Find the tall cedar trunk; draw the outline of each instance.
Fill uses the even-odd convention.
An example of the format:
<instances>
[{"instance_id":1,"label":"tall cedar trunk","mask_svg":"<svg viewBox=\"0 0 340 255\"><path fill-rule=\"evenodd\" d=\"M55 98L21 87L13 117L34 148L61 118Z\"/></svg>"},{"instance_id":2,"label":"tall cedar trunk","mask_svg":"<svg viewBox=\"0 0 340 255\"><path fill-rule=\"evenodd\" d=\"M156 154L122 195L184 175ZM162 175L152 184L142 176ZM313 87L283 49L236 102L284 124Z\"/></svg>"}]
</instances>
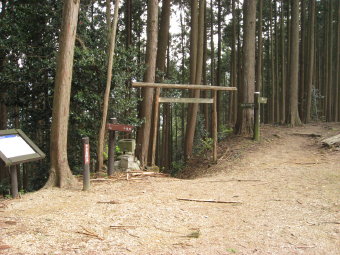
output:
<instances>
[{"instance_id":1,"label":"tall cedar trunk","mask_svg":"<svg viewBox=\"0 0 340 255\"><path fill-rule=\"evenodd\" d=\"M105 134L107 118L111 88L112 74L113 60L114 56L116 32L118 21L118 16L119 4L120 0L115 0L115 8L114 13L113 22L111 22L111 18L106 22L112 24L111 28L108 30L110 31L108 53L108 64L107 68L106 87L103 100L102 112L102 116L100 129L98 134L97 161L97 171L102 170L103 166L103 156L104 146Z\"/></svg>"},{"instance_id":2,"label":"tall cedar trunk","mask_svg":"<svg viewBox=\"0 0 340 255\"><path fill-rule=\"evenodd\" d=\"M287 34L288 32L287 39L287 62L286 66L287 66L286 72L287 70L286 76L287 78L286 79L287 83L290 82L290 71L291 51L291 17L290 19L291 11L291 0L286 2L287 6ZM287 123L288 121L289 114L290 94L290 85L288 84L286 84L286 94L285 98L286 98L285 102L286 108L286 115L285 117Z\"/></svg>"},{"instance_id":3,"label":"tall cedar trunk","mask_svg":"<svg viewBox=\"0 0 340 255\"><path fill-rule=\"evenodd\" d=\"M306 32L305 26L306 28L305 15L305 0L300 0L301 2L301 33L300 56L299 60L300 59L299 86L299 97L298 102L299 102L298 106L299 112L299 116L303 119L304 119L305 113L304 104L305 106L305 97L304 93L305 89L305 57L306 41L305 30Z\"/></svg>"},{"instance_id":4,"label":"tall cedar trunk","mask_svg":"<svg viewBox=\"0 0 340 255\"><path fill-rule=\"evenodd\" d=\"M270 52L271 66L270 70L271 84L271 90L270 105L270 109L269 122L271 122L271 123L275 121L275 97L276 89L275 70L275 65L274 48L274 44L273 25L273 15L272 4L270 1Z\"/></svg>"},{"instance_id":5,"label":"tall cedar trunk","mask_svg":"<svg viewBox=\"0 0 340 255\"><path fill-rule=\"evenodd\" d=\"M211 61L210 71L211 77L211 85L215 85L215 55L214 36L214 11L213 13L214 8L213 4L213 0L211 0L210 3L210 43Z\"/></svg>"},{"instance_id":6,"label":"tall cedar trunk","mask_svg":"<svg viewBox=\"0 0 340 255\"><path fill-rule=\"evenodd\" d=\"M210 68L210 75L211 75L210 79L210 83L212 86L215 85L215 54L214 35L214 9L213 0L211 0L210 3L210 57L211 61ZM205 109L206 108L208 112L207 114L211 117L211 113L212 109L211 109L210 105L205 105ZM209 120L208 128L207 130L209 134L212 134L212 128Z\"/></svg>"},{"instance_id":7,"label":"tall cedar trunk","mask_svg":"<svg viewBox=\"0 0 340 255\"><path fill-rule=\"evenodd\" d=\"M290 59L290 72L289 77L290 75L289 83L290 87L289 92L289 114L288 123L292 126L301 125L301 122L298 111L298 84L299 62L299 0L292 0L292 6L291 13L292 11L291 24L291 36Z\"/></svg>"},{"instance_id":8,"label":"tall cedar trunk","mask_svg":"<svg viewBox=\"0 0 340 255\"><path fill-rule=\"evenodd\" d=\"M59 41L60 48L58 53L56 73L52 116L51 139L50 149L51 165L49 178L45 186L48 187L57 186L61 188L71 187L75 183L75 179L69 167L67 155L67 141L68 127L69 111L71 88L74 50L79 7L79 1L71 0L64 0L61 33Z\"/></svg>"},{"instance_id":9,"label":"tall cedar trunk","mask_svg":"<svg viewBox=\"0 0 340 255\"><path fill-rule=\"evenodd\" d=\"M128 48L132 43L132 0L126 0L126 8L125 12L126 34L126 48Z\"/></svg>"},{"instance_id":10,"label":"tall cedar trunk","mask_svg":"<svg viewBox=\"0 0 340 255\"><path fill-rule=\"evenodd\" d=\"M144 82L154 82L155 80L156 59L157 49L158 21L158 0L148 0L148 9L147 32L146 61L147 68L144 75ZM150 134L151 124L151 119L154 88L142 88L142 97L143 99L140 110L140 117L145 120L142 125L138 128L137 139L137 144L136 153L143 167L147 165L147 159L148 155Z\"/></svg>"},{"instance_id":11,"label":"tall cedar trunk","mask_svg":"<svg viewBox=\"0 0 340 255\"><path fill-rule=\"evenodd\" d=\"M244 3L244 40L243 47L243 79L241 91L238 93L241 93L241 103L254 103L255 77L255 58L256 24L256 1L250 0L245 0ZM249 108L241 108L241 118L237 120L237 124L236 129L237 134L251 135L253 131L254 114L253 109Z\"/></svg>"},{"instance_id":12,"label":"tall cedar trunk","mask_svg":"<svg viewBox=\"0 0 340 255\"><path fill-rule=\"evenodd\" d=\"M186 57L185 46L185 28L183 20L184 20L182 13L184 10L182 0L180 2L180 8L181 10L180 15L181 35L181 51L182 55L181 72L181 83L184 84L185 80L185 61ZM181 104L181 133L182 141L181 139L182 148L185 148L185 141L184 137L185 131L185 118L186 108L184 104ZM182 96L185 95L185 91L183 89L182 94Z\"/></svg>"},{"instance_id":13,"label":"tall cedar trunk","mask_svg":"<svg viewBox=\"0 0 340 255\"><path fill-rule=\"evenodd\" d=\"M280 94L281 90L279 80L279 43L278 34L279 34L277 21L278 19L278 13L277 0L275 0L274 3L275 8L274 11L274 16L275 20L274 24L275 28L275 74L276 86L275 105L275 122L279 122L280 118L280 103L279 98L280 100Z\"/></svg>"},{"instance_id":14,"label":"tall cedar trunk","mask_svg":"<svg viewBox=\"0 0 340 255\"><path fill-rule=\"evenodd\" d=\"M207 50L208 45L207 44L208 36L207 31L208 29L207 24L208 26L207 19L207 4L205 1L204 12L204 37L203 56L203 63L208 63L207 62L207 58L208 58L207 54L208 48ZM202 111L204 114L204 126L206 131L210 130L209 129L209 122L210 124L209 115L209 105L207 104L202 104ZM207 65L205 64L203 66L203 84L208 84L207 77ZM209 96L208 91L203 91L203 93L202 93L204 98L208 98Z\"/></svg>"},{"instance_id":15,"label":"tall cedar trunk","mask_svg":"<svg viewBox=\"0 0 340 255\"><path fill-rule=\"evenodd\" d=\"M286 64L285 43L285 37L284 16L284 1L286 0L282 0L281 4L280 25L280 31L281 29L280 37L281 41L280 39L281 61L281 94L280 101L281 105L280 112L280 121L282 124L285 123L286 115Z\"/></svg>"},{"instance_id":16,"label":"tall cedar trunk","mask_svg":"<svg viewBox=\"0 0 340 255\"><path fill-rule=\"evenodd\" d=\"M333 48L333 24L332 26L333 18L332 12L333 6L333 0L329 0L328 3L328 42L327 46L328 52L327 50L328 57L327 70L328 70L327 74L328 78L327 91L326 98L327 96L327 105L326 120L328 121L332 121L334 120L333 115L333 99L332 95L333 91L333 60Z\"/></svg>"},{"instance_id":17,"label":"tall cedar trunk","mask_svg":"<svg viewBox=\"0 0 340 255\"><path fill-rule=\"evenodd\" d=\"M336 43L336 69L335 92L335 97L334 99L335 103L334 108L335 106L335 121L340 121L340 94L339 96L340 90L340 43L340 1L338 1L337 4L337 11L336 9L337 17L337 27L336 32L337 30Z\"/></svg>"},{"instance_id":18,"label":"tall cedar trunk","mask_svg":"<svg viewBox=\"0 0 340 255\"><path fill-rule=\"evenodd\" d=\"M233 87L237 87L237 62L236 39L237 41L236 34L236 23L237 19L236 14L236 9L235 4L236 6L236 0L233 0L232 3L232 42L231 61L232 61L231 66L231 86ZM237 92L232 92L232 104L230 117L231 119L231 123L234 125L236 123L237 115Z\"/></svg>"},{"instance_id":19,"label":"tall cedar trunk","mask_svg":"<svg viewBox=\"0 0 340 255\"><path fill-rule=\"evenodd\" d=\"M222 9L221 0L217 0L218 6L218 18L217 22L218 27L217 28L218 37L217 48L217 60L216 79L216 84L217 86L221 86L221 68L222 42L222 16ZM222 112L221 105L221 97L219 92L217 92L217 107L216 105L217 113L217 127L219 131L219 129L221 122L221 110Z\"/></svg>"},{"instance_id":20,"label":"tall cedar trunk","mask_svg":"<svg viewBox=\"0 0 340 255\"><path fill-rule=\"evenodd\" d=\"M259 92L261 91L262 85L262 72L263 52L263 47L262 30L263 6L263 0L258 0L259 7L258 18L258 27L257 31L258 43L257 60L256 67L256 86L255 90Z\"/></svg>"},{"instance_id":21,"label":"tall cedar trunk","mask_svg":"<svg viewBox=\"0 0 340 255\"><path fill-rule=\"evenodd\" d=\"M171 0L163 0L162 11L161 15L160 26L158 36L158 42L156 64L156 69L161 75L156 77L156 81L160 83L163 82L163 76L165 72L166 62L166 58L169 38L170 16L170 8ZM159 112L159 105L158 100L154 100L154 105L153 110L151 132L150 150L149 161L153 166L155 163L155 157L157 138L158 131L157 126L158 128ZM160 89L158 88L155 93L155 99L159 97L160 93Z\"/></svg>"},{"instance_id":22,"label":"tall cedar trunk","mask_svg":"<svg viewBox=\"0 0 340 255\"><path fill-rule=\"evenodd\" d=\"M309 5L309 18L308 35L308 39L307 69L306 94L306 112L305 121L306 123L310 122L311 118L311 113L312 93L313 84L314 64L314 53L315 51L314 40L315 12L315 7L316 3L314 2L317 0L310 0Z\"/></svg>"},{"instance_id":23,"label":"tall cedar trunk","mask_svg":"<svg viewBox=\"0 0 340 255\"><path fill-rule=\"evenodd\" d=\"M204 10L205 0L200 0L199 7L199 12L197 2L198 1L192 0L192 16L191 26L192 28L191 35L190 58L191 56L190 69L190 78L191 84L201 84L202 75L203 55L203 51L204 23ZM188 116L185 141L185 159L189 158L192 154L193 143L195 131L197 115L198 111L198 103L194 104L190 104L188 111ZM195 90L192 94L194 98L198 98L200 94L200 90Z\"/></svg>"},{"instance_id":24,"label":"tall cedar trunk","mask_svg":"<svg viewBox=\"0 0 340 255\"><path fill-rule=\"evenodd\" d=\"M259 0L258 3L258 18L257 39L258 37L257 44L258 42L257 49L256 68L255 87L255 91L260 92L261 92L262 86L262 79L263 51L262 29L263 7L263 0ZM261 115L255 115L254 117L254 121L257 122L257 118Z\"/></svg>"}]
</instances>

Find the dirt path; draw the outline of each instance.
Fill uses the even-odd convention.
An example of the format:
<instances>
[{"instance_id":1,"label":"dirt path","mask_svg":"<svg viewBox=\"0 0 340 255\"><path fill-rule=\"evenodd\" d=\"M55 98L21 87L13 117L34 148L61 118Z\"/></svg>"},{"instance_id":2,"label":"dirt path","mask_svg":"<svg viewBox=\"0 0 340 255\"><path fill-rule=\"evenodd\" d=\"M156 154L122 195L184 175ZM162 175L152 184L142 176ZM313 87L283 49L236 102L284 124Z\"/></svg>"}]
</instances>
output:
<instances>
[{"instance_id":1,"label":"dirt path","mask_svg":"<svg viewBox=\"0 0 340 255\"><path fill-rule=\"evenodd\" d=\"M50 190L45 190L25 195L22 199L6 202L6 208L0 208L0 254L203 254L340 254L340 152L321 149L315 139L303 136L292 135L296 133L316 132L325 135L329 132L340 132L340 125L333 125L333 129L326 129L321 126L307 126L297 129L277 128L264 130L266 136L260 146L254 146L239 159L231 161L222 161L213 168L222 172L216 175L192 180L183 180L168 178L149 178L137 181L107 181L94 184L91 192ZM182 201L177 198L230 201L239 202L234 204Z\"/></svg>"}]
</instances>

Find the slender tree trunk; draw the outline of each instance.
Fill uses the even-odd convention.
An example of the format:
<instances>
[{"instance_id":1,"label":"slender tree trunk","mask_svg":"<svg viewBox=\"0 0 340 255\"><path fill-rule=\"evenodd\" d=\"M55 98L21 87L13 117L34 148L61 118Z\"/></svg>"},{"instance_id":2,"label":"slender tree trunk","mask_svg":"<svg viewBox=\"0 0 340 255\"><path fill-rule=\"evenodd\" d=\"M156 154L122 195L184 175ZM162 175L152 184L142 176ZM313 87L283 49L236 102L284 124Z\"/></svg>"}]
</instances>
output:
<instances>
[{"instance_id":1,"label":"slender tree trunk","mask_svg":"<svg viewBox=\"0 0 340 255\"><path fill-rule=\"evenodd\" d=\"M257 50L256 69L256 76L255 81L256 79L255 86L255 91L257 92L261 92L262 86L262 71L263 51L262 28L263 8L263 0L258 0L258 18L257 39L258 37L257 43L258 41ZM255 123L257 122L260 115L255 114L257 115L254 115L254 119Z\"/></svg>"},{"instance_id":2,"label":"slender tree trunk","mask_svg":"<svg viewBox=\"0 0 340 255\"><path fill-rule=\"evenodd\" d=\"M202 75L203 55L203 49L204 23L204 10L205 0L200 0L199 11L198 10L197 1L192 0L192 17L191 46L191 54L192 61L190 62L191 70L190 79L192 84L201 84ZM185 158L188 159L192 154L193 143L195 131L196 123L198 108L198 104L189 104L188 117L186 133L185 152ZM193 93L193 97L198 98L200 94L200 90L195 90Z\"/></svg>"},{"instance_id":3,"label":"slender tree trunk","mask_svg":"<svg viewBox=\"0 0 340 255\"><path fill-rule=\"evenodd\" d=\"M299 65L299 0L292 0L292 7L291 30L291 36L290 59L290 80L289 85L290 83L289 96L289 108L290 106L289 113L288 124L294 126L301 125L301 122L298 111L298 77L299 69L298 71Z\"/></svg>"},{"instance_id":4,"label":"slender tree trunk","mask_svg":"<svg viewBox=\"0 0 340 255\"><path fill-rule=\"evenodd\" d=\"M335 103L334 107L335 111L335 120L336 122L340 121L340 94L340 68L340 1L338 1L337 4L337 11L336 9L337 17L337 25L336 48L336 74L335 87L336 85L335 93L335 97L334 99Z\"/></svg>"},{"instance_id":5,"label":"slender tree trunk","mask_svg":"<svg viewBox=\"0 0 340 255\"><path fill-rule=\"evenodd\" d=\"M208 30L207 24L208 26L207 17L207 4L205 1L204 12L204 37L203 56L203 63L207 63L208 56L207 55L208 48L207 41L207 28ZM205 129L208 133L210 120L209 115L209 105L207 104L202 104L202 111L204 114L204 121ZM207 64L204 64L203 67L203 84L208 84L207 77ZM208 99L209 95L208 91L203 91L203 97Z\"/></svg>"},{"instance_id":6,"label":"slender tree trunk","mask_svg":"<svg viewBox=\"0 0 340 255\"><path fill-rule=\"evenodd\" d=\"M243 81L241 93L241 103L254 103L255 77L255 63L256 21L256 1L250 0L245 0L243 9L244 11L244 31L243 54ZM243 108L241 111L241 117L238 121L236 129L237 134L252 135L253 131L254 114L253 109L249 108Z\"/></svg>"},{"instance_id":7,"label":"slender tree trunk","mask_svg":"<svg viewBox=\"0 0 340 255\"><path fill-rule=\"evenodd\" d=\"M287 83L290 82L290 73L291 67L290 69L291 57L291 16L290 18L291 12L291 0L286 2L287 6L287 50L287 77L286 79ZM285 102L286 108L286 114L285 118L287 123L288 123L289 114L290 100L290 84L287 84L286 87L286 94L285 99L286 97L286 104Z\"/></svg>"},{"instance_id":8,"label":"slender tree trunk","mask_svg":"<svg viewBox=\"0 0 340 255\"><path fill-rule=\"evenodd\" d=\"M154 82L155 80L156 59L157 47L158 21L158 0L148 0L147 42L146 53L146 64L147 68L144 75L144 82ZM136 153L143 167L147 165L147 159L148 155L150 134L151 124L152 104L153 100L154 89L150 88L142 88L142 95L143 101L141 105L140 113L140 117L144 120L143 124L138 128L137 139Z\"/></svg>"},{"instance_id":9,"label":"slender tree trunk","mask_svg":"<svg viewBox=\"0 0 340 255\"><path fill-rule=\"evenodd\" d=\"M276 89L275 70L275 65L274 48L274 44L273 25L273 15L272 4L274 4L270 2L269 5L270 3L270 50L271 68L270 66L271 88L270 107L270 116L269 120L272 124L275 120L275 97Z\"/></svg>"},{"instance_id":10,"label":"slender tree trunk","mask_svg":"<svg viewBox=\"0 0 340 255\"><path fill-rule=\"evenodd\" d=\"M126 0L126 8L125 12L126 34L126 48L128 48L132 43L132 0Z\"/></svg>"},{"instance_id":11,"label":"slender tree trunk","mask_svg":"<svg viewBox=\"0 0 340 255\"><path fill-rule=\"evenodd\" d=\"M333 85L333 24L333 17L332 13L333 5L333 0L328 0L328 46L327 44L328 53L327 51L328 57L327 69L328 69L327 75L328 75L327 93L326 98L327 96L327 107L326 120L328 121L332 121L334 120L333 115Z\"/></svg>"},{"instance_id":12,"label":"slender tree trunk","mask_svg":"<svg viewBox=\"0 0 340 255\"><path fill-rule=\"evenodd\" d=\"M171 0L163 0L162 11L161 15L160 26L158 36L158 42L156 64L156 70L162 75L157 77L156 76L156 81L160 83L163 81L166 67L165 64L169 38L170 16L170 8ZM160 89L156 89L155 96L153 111L153 115L152 120L153 124L151 127L151 141L150 146L151 150L149 162L153 165L155 164L155 157L158 129L157 131L159 116L159 104L157 99L160 94Z\"/></svg>"},{"instance_id":13,"label":"slender tree trunk","mask_svg":"<svg viewBox=\"0 0 340 255\"><path fill-rule=\"evenodd\" d=\"M307 72L306 93L306 112L305 121L306 123L310 122L311 118L311 113L312 93L313 83L314 65L315 61L314 60L314 54L315 50L314 41L315 33L314 35L315 17L315 7L316 3L314 2L317 0L310 0L309 5L309 17L308 38L308 49Z\"/></svg>"},{"instance_id":14,"label":"slender tree trunk","mask_svg":"<svg viewBox=\"0 0 340 255\"><path fill-rule=\"evenodd\" d=\"M285 123L286 115L286 67L285 40L284 16L284 1L286 0L282 0L281 5L281 17L280 21L281 39L281 89L281 94L280 103L281 101L280 121L282 124Z\"/></svg>"},{"instance_id":15,"label":"slender tree trunk","mask_svg":"<svg viewBox=\"0 0 340 255\"><path fill-rule=\"evenodd\" d=\"M237 41L236 34L236 17L236 10L235 6L236 4L236 0L233 0L232 3L232 41L231 62L232 60L231 67L231 86L233 87L237 87L237 57L236 59L237 54L236 47L236 39ZM237 117L237 92L232 92L232 99L231 112L230 116L232 125L235 125Z\"/></svg>"},{"instance_id":16,"label":"slender tree trunk","mask_svg":"<svg viewBox=\"0 0 340 255\"><path fill-rule=\"evenodd\" d=\"M276 86L275 105L275 122L279 122L280 120L280 92L282 92L281 87L280 89L279 74L279 41L278 36L279 32L278 25L278 13L277 0L275 0L274 3L275 8L274 11L275 23L274 21L275 31L275 74Z\"/></svg>"},{"instance_id":17,"label":"slender tree trunk","mask_svg":"<svg viewBox=\"0 0 340 255\"><path fill-rule=\"evenodd\" d=\"M300 66L299 79L300 77L299 84L299 102L298 106L299 110L299 116L303 119L305 115L305 108L304 110L305 102L305 93L304 95L305 87L305 58L306 40L305 29L306 25L305 18L305 0L300 0L301 2L301 34L300 59Z\"/></svg>"},{"instance_id":18,"label":"slender tree trunk","mask_svg":"<svg viewBox=\"0 0 340 255\"><path fill-rule=\"evenodd\" d=\"M217 0L218 6L218 18L217 22L218 24L217 31L218 35L217 50L217 60L216 79L216 84L217 86L221 86L221 68L222 42L222 25L222 9L221 0ZM221 96L219 92L217 92L217 107L216 105L217 111L217 127L218 131L221 124L221 110L222 112L221 105Z\"/></svg>"},{"instance_id":19,"label":"slender tree trunk","mask_svg":"<svg viewBox=\"0 0 340 255\"><path fill-rule=\"evenodd\" d=\"M113 62L115 47L116 32L118 21L119 0L115 0L115 9L114 13L113 22L111 23L111 17L108 21L112 26L109 31L110 31L109 41L107 74L106 81L106 87L103 100L102 115L101 123L99 132L98 136L97 159L97 171L102 170L103 166L103 154L104 148L105 132L106 128L107 118L109 103L110 94L111 90L112 72Z\"/></svg>"},{"instance_id":20,"label":"slender tree trunk","mask_svg":"<svg viewBox=\"0 0 340 255\"><path fill-rule=\"evenodd\" d=\"M262 85L262 72L263 52L263 39L262 41L263 36L262 31L263 31L262 27L263 11L263 0L258 0L259 7L258 18L258 30L257 28L258 35L257 33L258 41L258 50L256 68L256 86L255 90L259 92L261 91Z\"/></svg>"},{"instance_id":21,"label":"slender tree trunk","mask_svg":"<svg viewBox=\"0 0 340 255\"><path fill-rule=\"evenodd\" d=\"M63 10L61 34L59 41L59 51L57 61L57 65L54 94L52 119L50 152L51 162L50 175L45 187L57 186L61 188L73 186L75 179L69 167L67 155L67 141L68 127L69 111L71 88L74 50L79 7L79 0L64 0Z\"/></svg>"},{"instance_id":22,"label":"slender tree trunk","mask_svg":"<svg viewBox=\"0 0 340 255\"><path fill-rule=\"evenodd\" d=\"M210 41L211 63L210 67L211 81L211 85L215 85L215 64L215 55L214 36L214 14L213 9L214 11L213 1L211 0L210 3Z\"/></svg>"}]
</instances>

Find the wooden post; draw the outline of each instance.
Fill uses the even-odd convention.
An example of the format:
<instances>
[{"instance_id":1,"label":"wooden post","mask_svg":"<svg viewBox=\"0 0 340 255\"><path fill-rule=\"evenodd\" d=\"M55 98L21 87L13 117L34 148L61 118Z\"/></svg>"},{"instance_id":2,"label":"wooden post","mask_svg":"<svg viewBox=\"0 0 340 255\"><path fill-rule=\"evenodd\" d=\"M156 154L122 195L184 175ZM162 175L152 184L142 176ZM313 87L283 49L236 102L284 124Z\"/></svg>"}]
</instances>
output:
<instances>
[{"instance_id":1,"label":"wooden post","mask_svg":"<svg viewBox=\"0 0 340 255\"><path fill-rule=\"evenodd\" d=\"M17 198L18 196L18 187L17 170L17 166L15 165L13 165L9 167L10 169L11 187L11 192L12 198Z\"/></svg>"},{"instance_id":2,"label":"wooden post","mask_svg":"<svg viewBox=\"0 0 340 255\"><path fill-rule=\"evenodd\" d=\"M83 191L85 191L89 190L90 186L90 154L89 139L88 137L84 137L82 138L83 144Z\"/></svg>"},{"instance_id":3,"label":"wooden post","mask_svg":"<svg viewBox=\"0 0 340 255\"><path fill-rule=\"evenodd\" d=\"M152 147L151 162L151 166L155 166L156 150L157 144L158 126L159 104L160 88L156 88L155 98L154 107L153 125L154 135L153 133L152 143Z\"/></svg>"},{"instance_id":4,"label":"wooden post","mask_svg":"<svg viewBox=\"0 0 340 255\"><path fill-rule=\"evenodd\" d=\"M212 122L212 126L213 144L213 162L217 162L217 138L218 140L217 133L217 91L215 90L211 92L213 92L213 109Z\"/></svg>"},{"instance_id":5,"label":"wooden post","mask_svg":"<svg viewBox=\"0 0 340 255\"><path fill-rule=\"evenodd\" d=\"M112 130L109 130L109 134L108 149L108 165L107 172L108 176L112 176L112 175L114 171L114 162L115 144L115 136L116 131ZM117 119L115 118L110 118L110 123L113 124L117 124Z\"/></svg>"},{"instance_id":6,"label":"wooden post","mask_svg":"<svg viewBox=\"0 0 340 255\"><path fill-rule=\"evenodd\" d=\"M259 141L260 139L260 104L259 100L260 92L254 92L254 135L253 137L255 141Z\"/></svg>"}]
</instances>

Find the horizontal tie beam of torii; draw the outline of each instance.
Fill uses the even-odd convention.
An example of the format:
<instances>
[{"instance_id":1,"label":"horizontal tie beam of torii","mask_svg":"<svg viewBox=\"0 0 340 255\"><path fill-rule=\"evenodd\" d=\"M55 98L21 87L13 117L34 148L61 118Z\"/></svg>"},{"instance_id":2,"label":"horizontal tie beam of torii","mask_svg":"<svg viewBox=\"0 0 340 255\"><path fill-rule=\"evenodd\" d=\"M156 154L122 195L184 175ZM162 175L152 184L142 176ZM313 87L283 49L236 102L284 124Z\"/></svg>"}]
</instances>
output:
<instances>
[{"instance_id":1,"label":"horizontal tie beam of torii","mask_svg":"<svg viewBox=\"0 0 340 255\"><path fill-rule=\"evenodd\" d=\"M236 87L211 86L209 85L185 84L173 84L157 83L137 82L133 82L132 87L157 88L157 90L164 89L178 89L201 90L208 90L212 91L212 98L167 98L159 97L160 92L156 93L155 102L154 121L153 126L155 130L157 130L158 122L159 107L159 103L163 103L167 102L174 103L212 103L213 105L212 127L213 149L213 161L217 163L217 91L237 91ZM156 134L153 138L151 164L154 165L155 163L156 145L156 141L157 137Z\"/></svg>"}]
</instances>

